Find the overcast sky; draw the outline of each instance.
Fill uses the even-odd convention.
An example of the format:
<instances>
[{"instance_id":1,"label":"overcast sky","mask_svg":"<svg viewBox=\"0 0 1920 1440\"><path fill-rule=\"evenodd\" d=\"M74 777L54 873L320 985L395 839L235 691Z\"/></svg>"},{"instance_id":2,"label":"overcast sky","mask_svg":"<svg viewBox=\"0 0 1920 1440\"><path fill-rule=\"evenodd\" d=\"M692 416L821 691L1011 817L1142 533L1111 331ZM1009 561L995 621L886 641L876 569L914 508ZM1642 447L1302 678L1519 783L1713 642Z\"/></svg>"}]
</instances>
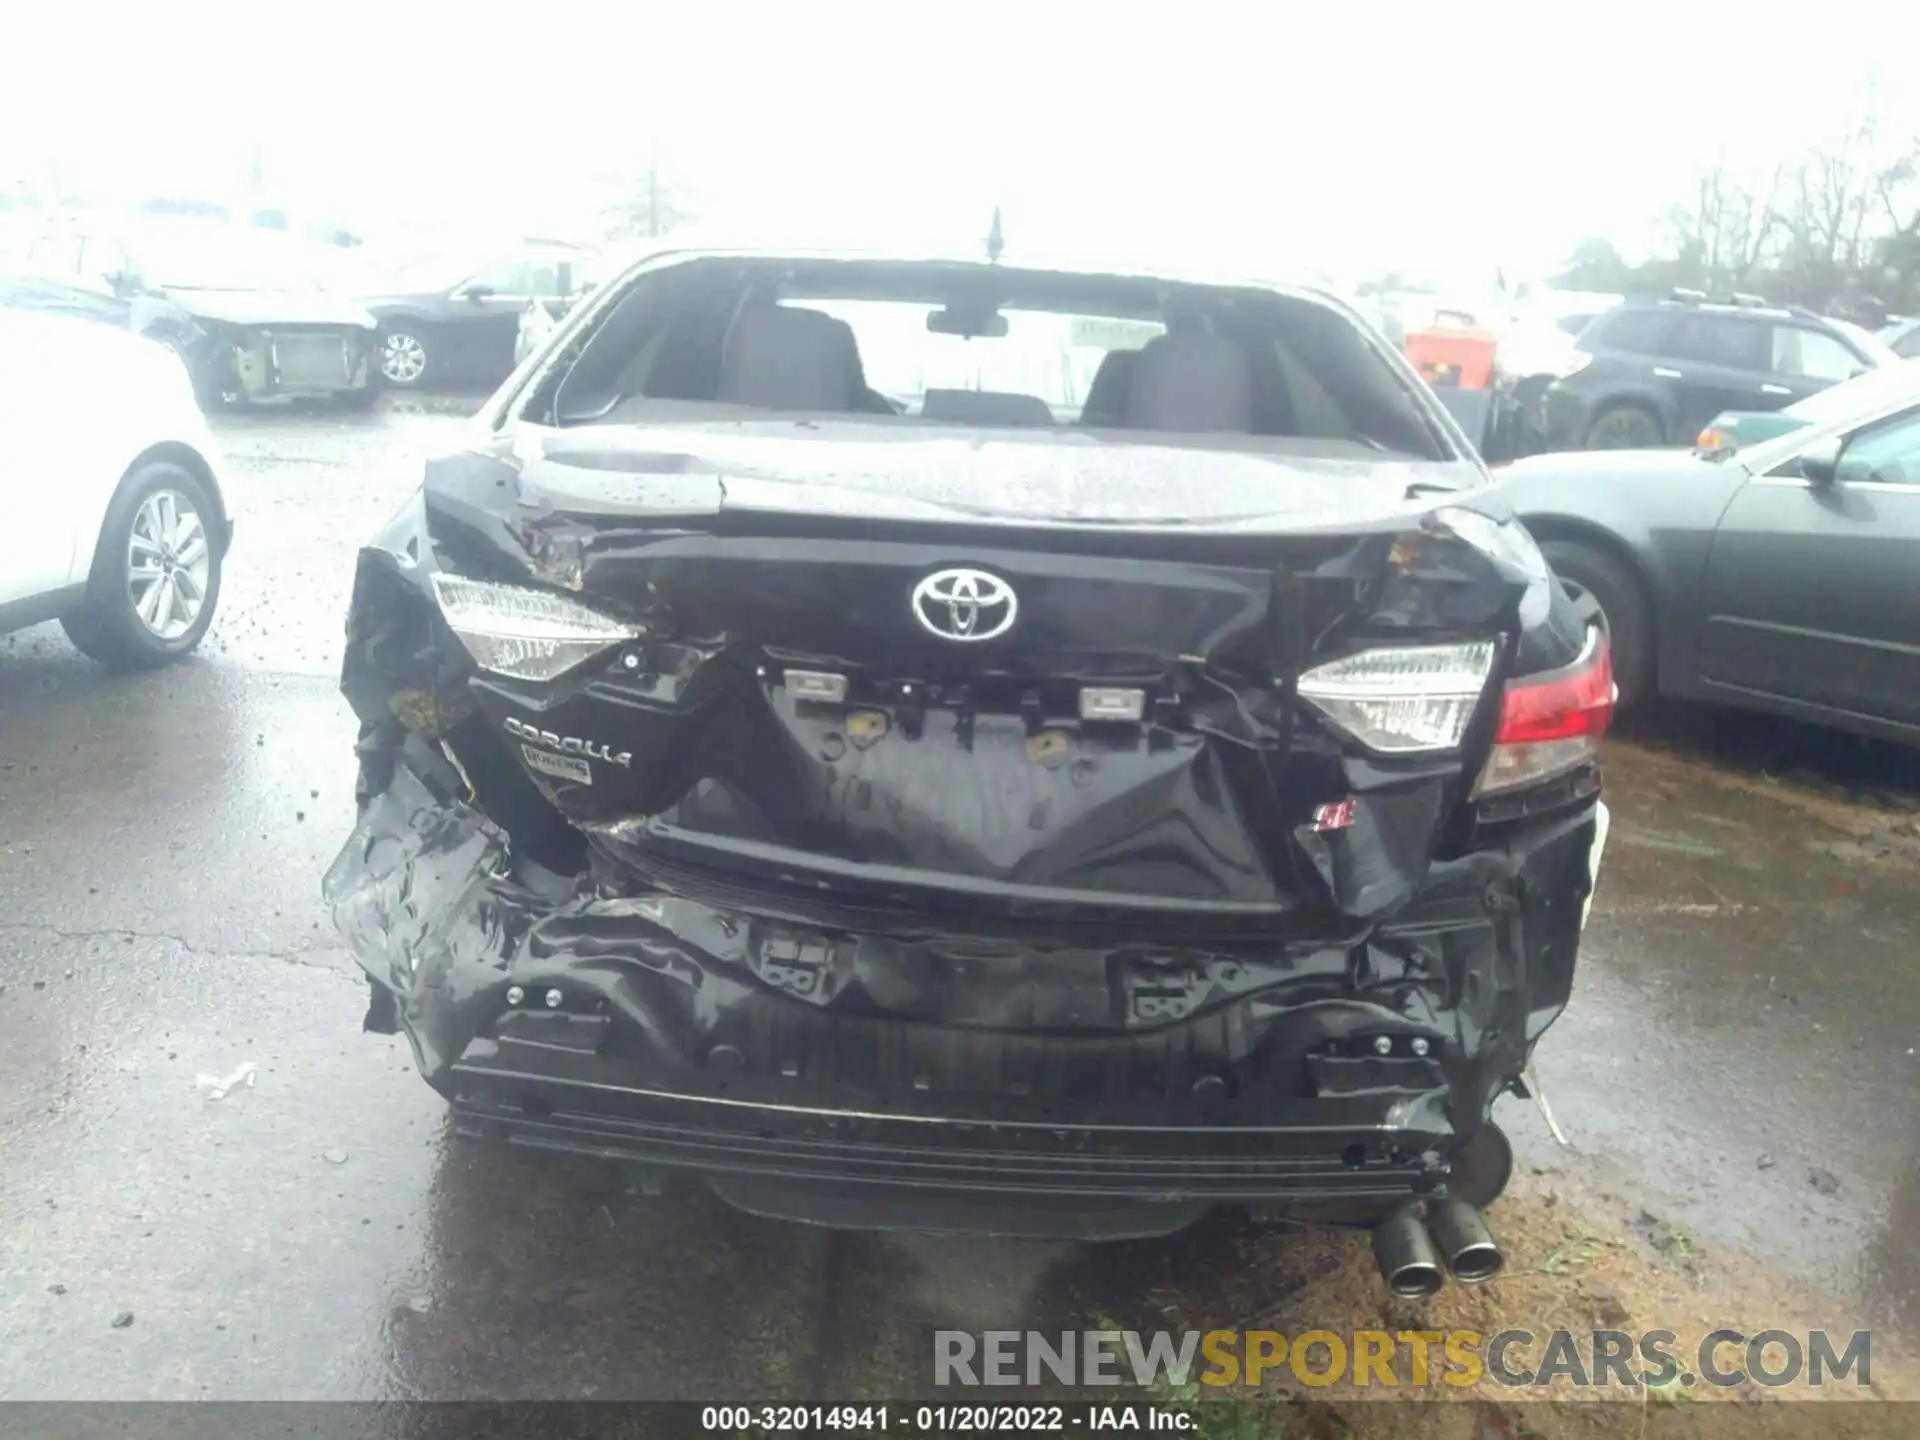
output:
<instances>
[{"instance_id":1,"label":"overcast sky","mask_svg":"<svg viewBox=\"0 0 1920 1440\"><path fill-rule=\"evenodd\" d=\"M371 228L422 218L560 216L598 203L597 178L644 171L651 153L714 225L753 237L970 247L1002 204L1009 252L1094 250L1173 265L1225 263L1266 272L1313 266L1346 276L1396 264L1448 277L1548 269L1583 235L1609 234L1632 253L1703 162L1761 165L1836 131L1861 100L1872 55L1889 57L1891 122L1920 133L1920 21L1892 5L1830 0L1813 13L1717 3L1612 3L1598 11L1523 4L1331 6L1311 20L1258 4L1085 4L1051 0L789 5L452 4L441 0L336 0L297 8L192 0L95 12L108 34L84 34L80 12L29 0L4 20L6 75L0 86L0 177L43 174L50 160L76 182L154 190L222 186L257 144L276 190ZM1789 14L1819 17L1789 33Z\"/></svg>"}]
</instances>

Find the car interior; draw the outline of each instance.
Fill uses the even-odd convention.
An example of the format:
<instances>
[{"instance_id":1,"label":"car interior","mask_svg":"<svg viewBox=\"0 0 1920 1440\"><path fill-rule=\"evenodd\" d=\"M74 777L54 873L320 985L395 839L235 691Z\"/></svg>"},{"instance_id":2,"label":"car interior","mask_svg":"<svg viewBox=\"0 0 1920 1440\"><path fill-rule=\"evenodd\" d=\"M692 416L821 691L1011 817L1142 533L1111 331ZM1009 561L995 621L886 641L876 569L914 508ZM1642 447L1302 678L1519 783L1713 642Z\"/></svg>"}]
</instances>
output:
<instances>
[{"instance_id":1,"label":"car interior","mask_svg":"<svg viewBox=\"0 0 1920 1440\"><path fill-rule=\"evenodd\" d=\"M755 270L702 261L644 275L564 352L522 413L552 424L643 423L694 405L950 426L1083 431L1119 430L1323 442L1335 453L1387 451L1443 459L1447 452L1407 384L1349 320L1310 301L1268 293L1110 277L846 261ZM1132 324L1146 337L1136 346L1079 346L1059 338L1082 322ZM874 384L876 355L890 380Z\"/></svg>"}]
</instances>

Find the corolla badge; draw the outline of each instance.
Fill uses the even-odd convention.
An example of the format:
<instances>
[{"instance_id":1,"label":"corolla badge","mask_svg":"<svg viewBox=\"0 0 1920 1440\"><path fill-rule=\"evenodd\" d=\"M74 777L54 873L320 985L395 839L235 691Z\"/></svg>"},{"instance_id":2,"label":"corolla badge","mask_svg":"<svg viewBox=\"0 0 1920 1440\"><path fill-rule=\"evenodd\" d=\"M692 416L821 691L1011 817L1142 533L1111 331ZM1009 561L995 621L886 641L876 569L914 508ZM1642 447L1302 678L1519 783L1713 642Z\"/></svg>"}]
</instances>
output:
<instances>
[{"instance_id":1,"label":"corolla badge","mask_svg":"<svg viewBox=\"0 0 1920 1440\"><path fill-rule=\"evenodd\" d=\"M940 569L922 579L912 592L911 609L922 628L943 639L964 642L991 640L1007 633L1016 622L1018 600L1010 584L988 572L969 568Z\"/></svg>"},{"instance_id":2,"label":"corolla badge","mask_svg":"<svg viewBox=\"0 0 1920 1440\"><path fill-rule=\"evenodd\" d=\"M605 743L541 730L514 717L508 717L503 724L508 733L567 755L600 760L631 768L631 751L613 752Z\"/></svg>"}]
</instances>

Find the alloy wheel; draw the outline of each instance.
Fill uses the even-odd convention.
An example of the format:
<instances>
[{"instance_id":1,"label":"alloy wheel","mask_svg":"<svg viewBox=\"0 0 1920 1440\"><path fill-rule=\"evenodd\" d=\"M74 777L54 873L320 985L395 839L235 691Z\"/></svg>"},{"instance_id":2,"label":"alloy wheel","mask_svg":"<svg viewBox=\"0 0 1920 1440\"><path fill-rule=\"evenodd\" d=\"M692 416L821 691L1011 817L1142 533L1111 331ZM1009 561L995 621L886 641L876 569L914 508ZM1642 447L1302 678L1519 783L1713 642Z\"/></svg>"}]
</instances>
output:
<instances>
[{"instance_id":1,"label":"alloy wheel","mask_svg":"<svg viewBox=\"0 0 1920 1440\"><path fill-rule=\"evenodd\" d=\"M135 514L129 537L127 565L128 593L136 618L149 633L163 642L177 641L193 629L205 604L213 564L205 526L193 502L177 490L161 489L146 497Z\"/></svg>"},{"instance_id":2,"label":"alloy wheel","mask_svg":"<svg viewBox=\"0 0 1920 1440\"><path fill-rule=\"evenodd\" d=\"M394 332L385 336L380 350L379 365L383 376L391 383L405 385L417 382L425 371L427 360L424 346L418 338L408 332Z\"/></svg>"},{"instance_id":3,"label":"alloy wheel","mask_svg":"<svg viewBox=\"0 0 1920 1440\"><path fill-rule=\"evenodd\" d=\"M1603 415L1593 426L1588 437L1587 448L1599 450L1610 449L1637 449L1657 447L1661 439L1658 426L1650 417L1638 411L1616 410Z\"/></svg>"}]
</instances>

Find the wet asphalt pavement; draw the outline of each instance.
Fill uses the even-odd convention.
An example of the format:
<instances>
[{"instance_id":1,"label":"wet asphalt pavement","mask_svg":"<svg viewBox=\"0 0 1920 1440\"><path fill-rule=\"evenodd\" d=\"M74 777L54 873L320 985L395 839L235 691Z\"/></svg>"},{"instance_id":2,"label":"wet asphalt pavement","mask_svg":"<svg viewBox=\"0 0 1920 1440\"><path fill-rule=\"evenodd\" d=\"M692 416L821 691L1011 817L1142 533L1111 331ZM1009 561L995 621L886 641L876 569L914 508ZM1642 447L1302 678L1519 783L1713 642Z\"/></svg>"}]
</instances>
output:
<instances>
[{"instance_id":1,"label":"wet asphalt pavement","mask_svg":"<svg viewBox=\"0 0 1920 1440\"><path fill-rule=\"evenodd\" d=\"M198 660L156 675L108 678L71 650L55 626L0 639L0 1398L819 1397L902 1395L925 1389L931 1328L1052 1328L1215 1261L1212 1230L1128 1250L1130 1270L1074 1246L827 1234L739 1216L695 1189L639 1195L612 1169L457 1145L401 1041L362 1034L365 987L322 914L317 879L351 826L353 722L334 685L355 548L413 487L406 460L458 434L457 419L393 416L248 418L225 424L240 523L216 625ZM1574 1005L1541 1049L1539 1073L1575 1153L1559 1152L1531 1105L1501 1102L1524 1162L1563 1170L1571 1183L1759 1256L1910 1338L1920 1327L1920 959L1920 790L1911 756L1811 741L1817 784L1770 781L1694 740L1615 743L1607 778L1615 821ZM251 1063L255 1080L213 1100L198 1082ZM1863 807L1863 782L1896 792Z\"/></svg>"}]
</instances>

